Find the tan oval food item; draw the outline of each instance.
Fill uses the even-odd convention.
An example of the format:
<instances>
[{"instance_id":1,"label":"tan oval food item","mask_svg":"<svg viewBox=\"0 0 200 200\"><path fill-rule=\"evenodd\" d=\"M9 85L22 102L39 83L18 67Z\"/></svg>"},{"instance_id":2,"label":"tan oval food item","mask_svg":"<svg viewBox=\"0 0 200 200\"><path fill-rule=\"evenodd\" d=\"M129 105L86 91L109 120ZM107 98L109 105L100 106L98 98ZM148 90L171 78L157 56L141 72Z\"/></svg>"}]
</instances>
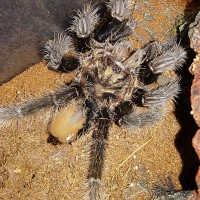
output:
<instances>
[{"instance_id":1,"label":"tan oval food item","mask_svg":"<svg viewBox=\"0 0 200 200\"><path fill-rule=\"evenodd\" d=\"M83 110L81 106L74 102L73 104L69 105L66 107L55 116L50 125L49 129L51 134L55 137L61 142L69 142L76 138L76 136L80 129L82 129L86 121L86 117L84 116L83 115Z\"/></svg>"}]
</instances>

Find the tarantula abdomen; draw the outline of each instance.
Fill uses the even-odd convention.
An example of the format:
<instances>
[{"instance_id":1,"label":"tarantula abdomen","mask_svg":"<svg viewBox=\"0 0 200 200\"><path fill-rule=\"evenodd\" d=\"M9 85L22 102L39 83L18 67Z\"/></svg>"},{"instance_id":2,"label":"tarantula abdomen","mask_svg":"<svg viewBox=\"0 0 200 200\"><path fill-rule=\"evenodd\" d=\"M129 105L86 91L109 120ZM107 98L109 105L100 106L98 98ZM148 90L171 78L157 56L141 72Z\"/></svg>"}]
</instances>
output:
<instances>
[{"instance_id":1,"label":"tarantula abdomen","mask_svg":"<svg viewBox=\"0 0 200 200\"><path fill-rule=\"evenodd\" d=\"M76 102L72 103L74 104L71 104L60 111L55 116L52 121L49 127L49 130L51 134L61 142L65 143L66 142L70 142L76 139L78 133L83 127L86 122L86 116L84 116L83 109L81 105Z\"/></svg>"}]
</instances>

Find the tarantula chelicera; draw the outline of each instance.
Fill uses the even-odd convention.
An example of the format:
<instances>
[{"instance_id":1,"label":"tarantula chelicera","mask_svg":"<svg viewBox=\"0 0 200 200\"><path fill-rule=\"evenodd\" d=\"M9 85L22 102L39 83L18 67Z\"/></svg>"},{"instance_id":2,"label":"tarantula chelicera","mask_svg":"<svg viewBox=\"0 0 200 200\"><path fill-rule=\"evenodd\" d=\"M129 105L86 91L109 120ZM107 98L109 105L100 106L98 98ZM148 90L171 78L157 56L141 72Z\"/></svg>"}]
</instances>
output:
<instances>
[{"instance_id":1,"label":"tarantula chelicera","mask_svg":"<svg viewBox=\"0 0 200 200\"><path fill-rule=\"evenodd\" d=\"M82 11L78 11L76 16L74 16L70 27L67 33L61 33L52 40L48 40L44 46L44 58L47 62L47 68L62 72L66 72L74 71L75 75L75 79L71 82L61 86L59 90L50 94L34 100L30 100L15 106L5 107L0 107L0 118L2 126L8 124L11 119L24 117L47 107L54 107L62 110L53 117L49 127L50 133L61 142L73 142L83 135L87 134L90 127L94 127L91 140L90 153L90 163L88 169L88 182L90 199L96 199L100 198L99 190L102 174L110 124L114 123L122 127L133 128L139 128L156 122L164 117L167 112L167 108L166 104L177 95L180 90L179 82L180 78L169 79L164 76L165 71L174 71L180 68L184 64L186 57L186 51L178 44L174 40L163 44L156 41L152 42L137 50L133 50L132 44L128 41L126 37L132 34L136 26L135 21L131 19L132 0L110 0L105 4L95 5L87 4ZM160 83L160 77L164 77L162 83Z\"/></svg>"}]
</instances>

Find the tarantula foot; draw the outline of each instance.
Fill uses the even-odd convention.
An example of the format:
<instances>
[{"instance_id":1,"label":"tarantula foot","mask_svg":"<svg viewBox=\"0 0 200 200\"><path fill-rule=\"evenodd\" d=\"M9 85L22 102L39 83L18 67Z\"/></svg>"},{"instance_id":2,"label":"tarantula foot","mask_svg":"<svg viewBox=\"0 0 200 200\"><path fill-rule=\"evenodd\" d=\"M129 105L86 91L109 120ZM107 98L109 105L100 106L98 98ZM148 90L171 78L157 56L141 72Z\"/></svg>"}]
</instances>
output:
<instances>
[{"instance_id":1,"label":"tarantula foot","mask_svg":"<svg viewBox=\"0 0 200 200\"><path fill-rule=\"evenodd\" d=\"M89 195L88 193L89 199L94 200L100 200L102 199L101 188L100 190L101 185L101 181L102 180L98 179L91 178L88 182L87 184L89 189Z\"/></svg>"}]
</instances>

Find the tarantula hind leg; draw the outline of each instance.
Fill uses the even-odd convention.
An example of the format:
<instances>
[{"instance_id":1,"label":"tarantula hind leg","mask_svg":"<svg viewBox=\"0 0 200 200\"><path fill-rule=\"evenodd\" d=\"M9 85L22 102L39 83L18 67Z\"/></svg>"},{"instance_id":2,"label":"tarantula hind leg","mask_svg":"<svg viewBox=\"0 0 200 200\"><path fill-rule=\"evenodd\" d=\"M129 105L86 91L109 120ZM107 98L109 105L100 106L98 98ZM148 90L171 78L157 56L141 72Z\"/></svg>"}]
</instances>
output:
<instances>
[{"instance_id":1,"label":"tarantula hind leg","mask_svg":"<svg viewBox=\"0 0 200 200\"><path fill-rule=\"evenodd\" d=\"M94 117L96 108L95 107L93 102L87 99L84 104L78 99L74 101L71 101L67 107L65 107L54 116L49 125L49 131L50 135L48 139L48 142L55 145L61 142L64 143L70 143L70 144L80 138L81 136L86 134L91 125L93 117Z\"/></svg>"},{"instance_id":2,"label":"tarantula hind leg","mask_svg":"<svg viewBox=\"0 0 200 200\"><path fill-rule=\"evenodd\" d=\"M179 80L181 79L176 79L178 80L173 80L166 84L158 87L150 91L146 90L147 89L137 87L133 89L132 96L132 100L123 102L117 106L115 110L116 116L115 123L120 126L123 126L133 128L140 128L144 126L148 125L160 120L165 116L168 111L166 103L168 99L172 98L173 99L175 98L180 91ZM137 106L142 107L146 107L146 110L143 112L137 112Z\"/></svg>"},{"instance_id":3,"label":"tarantula hind leg","mask_svg":"<svg viewBox=\"0 0 200 200\"><path fill-rule=\"evenodd\" d=\"M97 122L97 127L95 131L93 132L92 136L92 140L90 148L90 162L88 172L88 177L87 175L88 180L89 194L89 199L92 200L97 200L101 199L101 195L100 188L102 173L104 164L105 152L106 149L109 132L110 117L107 109L102 109L98 117Z\"/></svg>"},{"instance_id":4,"label":"tarantula hind leg","mask_svg":"<svg viewBox=\"0 0 200 200\"><path fill-rule=\"evenodd\" d=\"M161 120L167 113L167 109L165 107L161 106L159 106L155 107L149 108L149 110L145 112L139 113L133 111L130 115L125 115L119 119L118 125L128 128L141 128L147 125L150 125L156 122Z\"/></svg>"},{"instance_id":5,"label":"tarantula hind leg","mask_svg":"<svg viewBox=\"0 0 200 200\"><path fill-rule=\"evenodd\" d=\"M76 84L72 84L68 85L63 85L58 91L51 93L50 94L34 100L27 101L18 105L3 107L0 108L0 127L5 127L9 125L12 120L13 119L22 118L34 113L38 112L39 110L51 107L62 107L66 106L67 102L71 100L76 97L80 96L81 94L81 89L80 85Z\"/></svg>"},{"instance_id":6,"label":"tarantula hind leg","mask_svg":"<svg viewBox=\"0 0 200 200\"><path fill-rule=\"evenodd\" d=\"M162 105L170 98L175 98L178 94L180 92L180 88L179 81L180 83L180 78L178 79L172 80L169 82L154 89L150 91L145 90L147 89L137 87L133 89L132 94L132 102L138 106L147 106L149 107Z\"/></svg>"},{"instance_id":7,"label":"tarantula hind leg","mask_svg":"<svg viewBox=\"0 0 200 200\"><path fill-rule=\"evenodd\" d=\"M75 139L74 140L80 139L79 138L87 133L89 128L91 127L92 121L94 118L97 111L97 107L95 101L94 101L91 99L86 99L85 104L84 102L84 107L88 108L87 109L85 116L86 116L86 121L83 127L78 132Z\"/></svg>"}]
</instances>

